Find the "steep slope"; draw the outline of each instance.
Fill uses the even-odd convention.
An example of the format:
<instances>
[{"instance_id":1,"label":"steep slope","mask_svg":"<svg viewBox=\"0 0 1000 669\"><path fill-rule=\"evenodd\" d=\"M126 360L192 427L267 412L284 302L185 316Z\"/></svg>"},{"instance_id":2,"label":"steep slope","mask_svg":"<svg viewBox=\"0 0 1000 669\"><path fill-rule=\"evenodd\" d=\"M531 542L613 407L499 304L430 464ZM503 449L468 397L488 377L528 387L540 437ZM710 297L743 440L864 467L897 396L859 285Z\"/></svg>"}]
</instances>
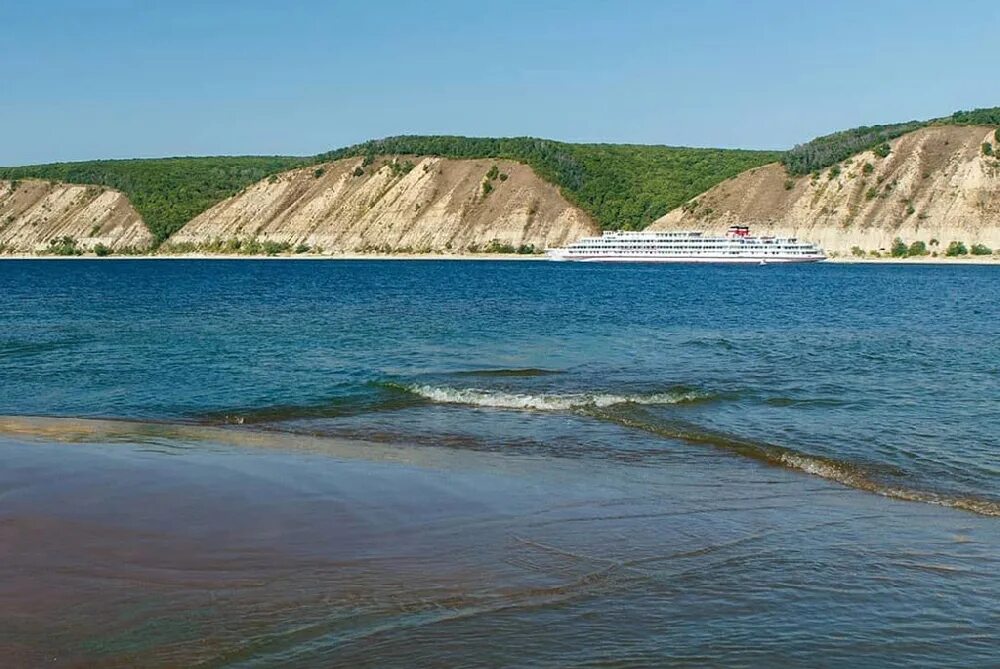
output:
<instances>
[{"instance_id":1,"label":"steep slope","mask_svg":"<svg viewBox=\"0 0 1000 669\"><path fill-rule=\"evenodd\" d=\"M52 240L71 239L80 250L91 249L99 244L114 250L134 249L139 250L149 247L154 239L138 213L122 193L98 186L76 185L35 180L0 181L0 251L26 253L46 250Z\"/></svg>"},{"instance_id":2,"label":"steep slope","mask_svg":"<svg viewBox=\"0 0 1000 669\"><path fill-rule=\"evenodd\" d=\"M932 240L937 240L942 251L949 242L982 243L994 249L1000 247L1000 160L984 151L984 143L995 146L994 128L975 126L930 126L892 140L890 153L882 158L877 151L865 151L812 176L792 177L780 163L751 170L722 183L657 220L649 229L701 229L718 232L733 224L750 225L753 233L796 236L822 245L829 252L848 254L855 247L867 252L888 249L897 236L907 242L924 241L934 251Z\"/></svg>"},{"instance_id":3,"label":"steep slope","mask_svg":"<svg viewBox=\"0 0 1000 669\"><path fill-rule=\"evenodd\" d=\"M585 212L567 202L555 186L540 179L527 165L505 160L450 160L441 158L400 156L393 158L351 158L288 172L262 180L193 219L169 239L167 249L193 245L205 248L232 239L305 245L328 252L373 251L458 251L482 249L494 241L511 246L532 245L539 249L562 244L598 230L596 225Z\"/></svg>"},{"instance_id":4,"label":"steep slope","mask_svg":"<svg viewBox=\"0 0 1000 669\"><path fill-rule=\"evenodd\" d=\"M0 179L41 179L84 185L95 184L118 190L127 196L159 243L214 205L272 174L347 158L371 158L381 155L416 155L455 159L509 160L530 166L540 178L556 185L565 197L606 229L640 229L674 207L728 177L781 158L778 152L614 144L573 144L531 137L481 138L450 136L400 136L374 140L313 156L226 156L84 161L0 168Z\"/></svg>"},{"instance_id":5,"label":"steep slope","mask_svg":"<svg viewBox=\"0 0 1000 669\"><path fill-rule=\"evenodd\" d=\"M749 169L778 160L783 156L778 152L681 147L657 145L595 144L576 144L529 137L486 138L454 136L398 136L371 141L322 154L319 158L327 161L353 157L372 157L380 155L417 155L456 159L478 159L511 160L528 165L543 179L558 186L568 200L585 211L604 229L642 229L674 207L725 179Z\"/></svg>"},{"instance_id":6,"label":"steep slope","mask_svg":"<svg viewBox=\"0 0 1000 669\"><path fill-rule=\"evenodd\" d=\"M277 156L226 156L222 157L191 157L89 161L0 168L0 179L41 179L83 185L98 185L118 190L126 195L158 241L162 241L196 215L247 186L269 175L313 162L309 159Z\"/></svg>"}]
</instances>

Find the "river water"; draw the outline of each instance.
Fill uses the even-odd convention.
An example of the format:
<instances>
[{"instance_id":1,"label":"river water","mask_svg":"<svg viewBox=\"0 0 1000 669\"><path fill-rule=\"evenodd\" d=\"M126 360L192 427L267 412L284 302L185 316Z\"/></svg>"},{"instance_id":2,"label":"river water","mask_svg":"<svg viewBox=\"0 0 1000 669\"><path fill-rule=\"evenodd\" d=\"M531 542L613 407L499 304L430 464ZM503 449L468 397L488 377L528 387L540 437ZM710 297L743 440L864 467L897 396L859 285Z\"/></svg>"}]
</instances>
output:
<instances>
[{"instance_id":1,"label":"river water","mask_svg":"<svg viewBox=\"0 0 1000 669\"><path fill-rule=\"evenodd\" d=\"M140 260L0 262L0 651L15 666L761 666L989 666L1000 662L1000 267L835 265L740 267L570 264L486 261Z\"/></svg>"}]
</instances>

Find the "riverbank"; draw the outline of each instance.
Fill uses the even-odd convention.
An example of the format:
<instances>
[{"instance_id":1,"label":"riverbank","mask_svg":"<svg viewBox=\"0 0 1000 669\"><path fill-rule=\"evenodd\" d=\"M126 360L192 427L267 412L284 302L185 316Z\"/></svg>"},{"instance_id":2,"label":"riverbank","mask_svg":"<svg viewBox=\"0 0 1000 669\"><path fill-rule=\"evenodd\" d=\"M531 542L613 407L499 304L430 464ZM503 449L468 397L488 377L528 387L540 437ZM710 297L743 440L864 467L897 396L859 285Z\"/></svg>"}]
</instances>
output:
<instances>
[{"instance_id":1,"label":"riverbank","mask_svg":"<svg viewBox=\"0 0 1000 669\"><path fill-rule=\"evenodd\" d=\"M728 267L624 264L584 267L525 262L193 262L0 262L5 328L0 347L0 430L0 655L8 666L366 666L375 655L384 666L597 666L614 656L642 666L808 665L817 656L837 666L987 666L995 655L1000 576L995 454L997 380L983 361L999 360L1000 270L939 266Z\"/></svg>"},{"instance_id":2,"label":"riverbank","mask_svg":"<svg viewBox=\"0 0 1000 669\"><path fill-rule=\"evenodd\" d=\"M409 253L391 254L294 254L260 255L192 253L188 254L159 254L98 256L91 254L72 256L21 254L0 255L0 260L168 260L283 260L306 261L516 261L547 261L546 255L506 254L413 254ZM936 257L926 256L905 258L882 257L878 258L837 257L829 258L824 262L838 264L881 265L918 265L922 264L945 265L1000 265L1000 256Z\"/></svg>"},{"instance_id":3,"label":"riverbank","mask_svg":"<svg viewBox=\"0 0 1000 669\"><path fill-rule=\"evenodd\" d=\"M899 258L895 257L837 257L829 258L824 262L843 264L894 264L909 265L926 264L949 265L995 265L1000 264L1000 256L990 255L992 256L936 257L927 256Z\"/></svg>"},{"instance_id":4,"label":"riverbank","mask_svg":"<svg viewBox=\"0 0 1000 669\"><path fill-rule=\"evenodd\" d=\"M286 254L264 255L191 253L187 254L152 254L97 256L93 254L72 256L20 254L0 255L0 260L111 260L134 259L163 260L344 260L471 260L479 261L498 260L528 261L545 260L547 256L536 254L437 254L432 253L422 254L403 253L397 254L364 254L358 253L336 254Z\"/></svg>"}]
</instances>

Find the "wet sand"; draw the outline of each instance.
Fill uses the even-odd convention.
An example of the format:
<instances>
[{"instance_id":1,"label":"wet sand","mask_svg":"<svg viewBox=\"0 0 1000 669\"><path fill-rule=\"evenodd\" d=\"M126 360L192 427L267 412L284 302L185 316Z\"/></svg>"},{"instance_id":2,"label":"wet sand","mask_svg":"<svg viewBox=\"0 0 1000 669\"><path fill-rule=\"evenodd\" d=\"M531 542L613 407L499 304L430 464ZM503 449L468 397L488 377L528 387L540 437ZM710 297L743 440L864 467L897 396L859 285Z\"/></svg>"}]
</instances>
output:
<instances>
[{"instance_id":1,"label":"wet sand","mask_svg":"<svg viewBox=\"0 0 1000 669\"><path fill-rule=\"evenodd\" d=\"M621 666L760 665L987 666L1000 642L1000 535L994 518L864 494L829 482L721 455L679 468L634 466L358 442L215 428L101 421L5 419L0 429L0 653L10 667L61 666L551 666L616 664Z\"/></svg>"}]
</instances>

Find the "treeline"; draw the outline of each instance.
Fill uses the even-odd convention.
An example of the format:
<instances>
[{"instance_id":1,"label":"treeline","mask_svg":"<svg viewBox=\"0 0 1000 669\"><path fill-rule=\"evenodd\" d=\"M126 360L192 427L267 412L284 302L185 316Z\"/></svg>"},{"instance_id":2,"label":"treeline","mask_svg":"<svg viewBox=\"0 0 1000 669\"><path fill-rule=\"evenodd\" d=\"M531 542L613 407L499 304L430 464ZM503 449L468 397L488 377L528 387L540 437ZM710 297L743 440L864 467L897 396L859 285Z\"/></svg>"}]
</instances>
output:
<instances>
[{"instance_id":1,"label":"treeline","mask_svg":"<svg viewBox=\"0 0 1000 669\"><path fill-rule=\"evenodd\" d=\"M0 179L36 178L80 184L98 184L125 192L159 243L203 211L261 179L294 168L342 158L361 156L372 159L380 155L430 155L458 159L468 158L507 159L527 164L542 178L558 186L566 198L589 213L605 229L641 229L660 216L724 180L749 169L780 160L794 176L810 173L833 165L861 151L874 148L888 153L888 140L931 124L967 124L1000 125L1000 107L959 112L941 119L856 128L823 136L784 152L709 149L643 145L573 144L528 137L502 138L473 138L454 136L401 136L375 140L306 158L266 156L106 160L6 168L0 168Z\"/></svg>"},{"instance_id":2,"label":"treeline","mask_svg":"<svg viewBox=\"0 0 1000 669\"><path fill-rule=\"evenodd\" d=\"M406 154L436 156L459 159L493 158L514 160L532 165L542 178L577 189L584 178L582 167L568 149L569 145L549 140L525 137L505 138L479 138L455 136L397 136L374 140L324 153L318 157L322 160L335 160L348 157L365 156L370 159L376 156Z\"/></svg>"},{"instance_id":3,"label":"treeline","mask_svg":"<svg viewBox=\"0 0 1000 669\"><path fill-rule=\"evenodd\" d=\"M798 145L783 154L782 161L792 175L802 175L829 167L846 159L859 152L879 147L890 140L918 129L933 125L1000 125L1000 107L964 111L958 111L950 116L923 121L912 121L895 124L871 126L864 126L819 137L803 144Z\"/></svg>"},{"instance_id":4,"label":"treeline","mask_svg":"<svg viewBox=\"0 0 1000 669\"><path fill-rule=\"evenodd\" d=\"M949 118L939 120L943 123L949 123L961 125L993 125L1000 126L1000 107L984 108L967 111L958 111L954 113Z\"/></svg>"},{"instance_id":5,"label":"treeline","mask_svg":"<svg viewBox=\"0 0 1000 669\"><path fill-rule=\"evenodd\" d=\"M641 229L666 212L731 176L781 158L778 152L683 148L660 146L593 144L571 144L536 138L474 138L451 136L404 136L375 140L306 158L267 156L107 160L0 168L0 180L34 178L81 184L99 184L125 192L159 243L203 211L257 181L289 169L348 157L410 154L472 159L479 158L507 159L530 165L542 178L559 186L566 198L589 213L604 229Z\"/></svg>"},{"instance_id":6,"label":"treeline","mask_svg":"<svg viewBox=\"0 0 1000 669\"><path fill-rule=\"evenodd\" d=\"M379 155L428 155L459 159L491 158L511 160L529 165L542 178L559 186L566 198L589 213L605 229L641 229L670 210L724 180L748 169L777 161L781 155L777 152L707 149L641 145L573 144L528 137L506 138L474 138L455 136L400 136L371 141L322 154L319 159L330 160L360 156L371 159Z\"/></svg>"},{"instance_id":7,"label":"treeline","mask_svg":"<svg viewBox=\"0 0 1000 669\"><path fill-rule=\"evenodd\" d=\"M266 177L311 162L301 158L266 156L245 156L241 157L208 157L90 161L7 168L0 168L0 178L13 180L31 178L80 184L98 184L119 190L126 194L159 243L198 214L249 185Z\"/></svg>"},{"instance_id":8,"label":"treeline","mask_svg":"<svg viewBox=\"0 0 1000 669\"><path fill-rule=\"evenodd\" d=\"M905 123L874 126L866 126L838 132L814 139L804 144L797 145L783 155L782 161L791 175L802 175L831 166L844 160L859 152L874 148L890 140L923 127L928 123L917 121L911 121Z\"/></svg>"}]
</instances>

